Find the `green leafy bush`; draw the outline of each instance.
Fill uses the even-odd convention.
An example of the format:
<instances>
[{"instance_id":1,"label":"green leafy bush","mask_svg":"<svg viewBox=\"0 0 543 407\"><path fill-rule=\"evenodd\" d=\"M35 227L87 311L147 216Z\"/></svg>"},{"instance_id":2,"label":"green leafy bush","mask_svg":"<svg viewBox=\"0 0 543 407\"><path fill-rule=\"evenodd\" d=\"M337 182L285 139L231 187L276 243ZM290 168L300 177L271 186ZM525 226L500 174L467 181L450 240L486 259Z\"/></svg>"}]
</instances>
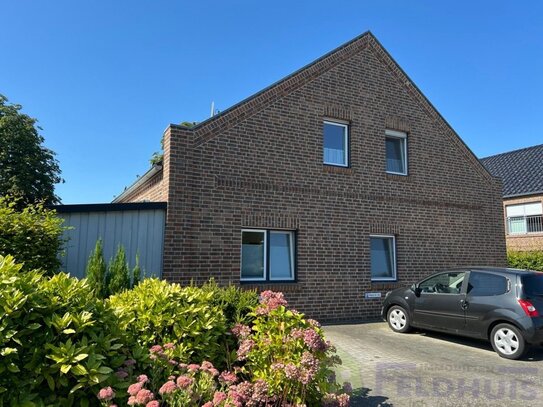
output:
<instances>
[{"instance_id":1,"label":"green leafy bush","mask_svg":"<svg viewBox=\"0 0 543 407\"><path fill-rule=\"evenodd\" d=\"M543 271L543 251L509 251L507 254L509 267L539 271Z\"/></svg>"},{"instance_id":2,"label":"green leafy bush","mask_svg":"<svg viewBox=\"0 0 543 407\"><path fill-rule=\"evenodd\" d=\"M12 255L18 263L23 263L23 271L41 269L50 274L58 271L60 264L58 256L63 244L62 234L64 229L62 226L63 220L56 216L55 211L46 209L41 205L29 205L21 211L17 210L16 203L5 198L0 198L0 256Z\"/></svg>"},{"instance_id":3,"label":"green leafy bush","mask_svg":"<svg viewBox=\"0 0 543 407\"><path fill-rule=\"evenodd\" d=\"M255 289L245 290L233 285L225 287L219 287L213 279L202 286L202 290L207 293L211 293L211 303L221 308L224 313L228 323L229 329L236 323L248 324L252 322L253 318L251 314L259 302L259 297Z\"/></svg>"},{"instance_id":4,"label":"green leafy bush","mask_svg":"<svg viewBox=\"0 0 543 407\"><path fill-rule=\"evenodd\" d=\"M125 361L122 333L118 328L116 316L106 303L96 298L85 280L79 280L61 272L49 278L39 271L20 272L21 266L16 264L11 256L0 257L0 355L0 405L20 405L31 406L54 405L72 405L75 401L86 406L103 384L115 384L115 377L110 374Z\"/></svg>"},{"instance_id":5,"label":"green leafy bush","mask_svg":"<svg viewBox=\"0 0 543 407\"><path fill-rule=\"evenodd\" d=\"M226 321L223 311L217 306L212 303L212 292L206 292L196 287L182 287L178 284L156 279L145 279L139 285L132 289L110 297L109 302L114 308L118 316L121 329L131 336L132 340L142 346L148 347L158 343L175 343L177 351L177 356L184 361L195 361L210 360L222 362L225 358L224 351L224 339L226 331Z\"/></svg>"}]
</instances>

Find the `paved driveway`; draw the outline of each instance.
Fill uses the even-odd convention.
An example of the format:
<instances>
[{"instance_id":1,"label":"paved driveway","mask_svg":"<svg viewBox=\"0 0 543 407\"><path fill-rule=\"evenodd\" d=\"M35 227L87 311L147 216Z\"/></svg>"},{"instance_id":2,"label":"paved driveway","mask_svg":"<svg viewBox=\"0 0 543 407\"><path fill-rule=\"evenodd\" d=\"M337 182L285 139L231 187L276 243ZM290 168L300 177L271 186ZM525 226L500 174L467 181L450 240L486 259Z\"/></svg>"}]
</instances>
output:
<instances>
[{"instance_id":1,"label":"paved driveway","mask_svg":"<svg viewBox=\"0 0 543 407\"><path fill-rule=\"evenodd\" d=\"M338 381L351 381L355 390L352 406L423 406L428 407L451 406L543 406L543 348L535 348L521 361L511 361L500 358L487 343L448 335L426 332L399 334L392 332L384 322L353 325L324 326L326 336L337 348L343 363L336 371Z\"/></svg>"}]
</instances>

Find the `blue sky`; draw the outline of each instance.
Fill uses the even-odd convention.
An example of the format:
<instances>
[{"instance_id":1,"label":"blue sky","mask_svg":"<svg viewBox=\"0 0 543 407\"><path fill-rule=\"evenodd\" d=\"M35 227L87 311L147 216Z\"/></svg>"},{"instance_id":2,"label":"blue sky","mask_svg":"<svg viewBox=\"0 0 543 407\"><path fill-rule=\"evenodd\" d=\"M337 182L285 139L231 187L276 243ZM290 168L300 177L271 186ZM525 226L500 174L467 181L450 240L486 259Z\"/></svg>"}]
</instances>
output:
<instances>
[{"instance_id":1,"label":"blue sky","mask_svg":"<svg viewBox=\"0 0 543 407\"><path fill-rule=\"evenodd\" d=\"M22 104L26 113L39 119L47 146L57 152L66 182L56 189L64 203L108 202L148 169L150 155L159 149L162 132L170 122L201 121L208 117L212 99L217 109L222 110L256 92L363 32L370 29L385 47L475 153L480 157L543 143L543 2L531 0L521 2L501 1L333 1L247 1L49 0L0 0L0 92L16 103Z\"/></svg>"}]
</instances>

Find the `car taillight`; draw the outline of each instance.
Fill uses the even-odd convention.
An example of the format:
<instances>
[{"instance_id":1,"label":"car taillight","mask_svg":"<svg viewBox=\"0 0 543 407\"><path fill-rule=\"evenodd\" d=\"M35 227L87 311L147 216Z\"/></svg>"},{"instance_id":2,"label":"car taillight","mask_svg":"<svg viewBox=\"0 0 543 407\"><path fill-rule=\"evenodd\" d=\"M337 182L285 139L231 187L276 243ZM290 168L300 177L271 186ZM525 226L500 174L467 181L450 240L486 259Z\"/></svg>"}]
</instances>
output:
<instances>
[{"instance_id":1,"label":"car taillight","mask_svg":"<svg viewBox=\"0 0 543 407\"><path fill-rule=\"evenodd\" d=\"M539 314L537 310L530 301L522 299L517 300L525 312L527 316L532 317L537 317L540 315Z\"/></svg>"}]
</instances>

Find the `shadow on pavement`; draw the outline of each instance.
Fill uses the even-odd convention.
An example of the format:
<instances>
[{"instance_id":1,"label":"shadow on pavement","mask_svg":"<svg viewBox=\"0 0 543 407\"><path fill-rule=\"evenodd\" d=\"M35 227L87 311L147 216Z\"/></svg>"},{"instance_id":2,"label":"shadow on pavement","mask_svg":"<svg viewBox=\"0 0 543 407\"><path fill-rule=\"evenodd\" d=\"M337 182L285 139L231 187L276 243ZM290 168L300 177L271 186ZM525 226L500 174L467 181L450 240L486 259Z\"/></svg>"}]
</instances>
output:
<instances>
[{"instance_id":1,"label":"shadow on pavement","mask_svg":"<svg viewBox=\"0 0 543 407\"><path fill-rule=\"evenodd\" d=\"M369 393L372 389L364 388L357 388L352 391L350 402L350 407L393 407L393 404L387 402L388 398L384 396L370 396Z\"/></svg>"}]
</instances>

